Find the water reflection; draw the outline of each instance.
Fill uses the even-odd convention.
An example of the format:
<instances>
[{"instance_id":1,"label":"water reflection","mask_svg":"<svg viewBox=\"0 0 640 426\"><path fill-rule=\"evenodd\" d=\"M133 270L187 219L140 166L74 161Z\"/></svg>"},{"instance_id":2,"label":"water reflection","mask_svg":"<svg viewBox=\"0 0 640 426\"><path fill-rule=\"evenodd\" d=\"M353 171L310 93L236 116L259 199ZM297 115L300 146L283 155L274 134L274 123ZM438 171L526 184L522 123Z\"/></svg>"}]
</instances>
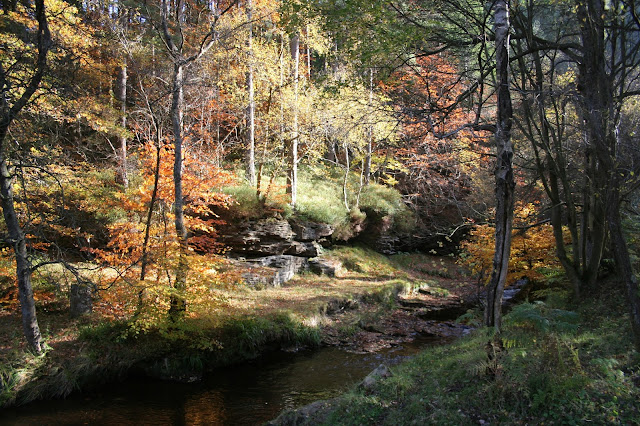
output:
<instances>
[{"instance_id":1,"label":"water reflection","mask_svg":"<svg viewBox=\"0 0 640 426\"><path fill-rule=\"evenodd\" d=\"M334 348L322 348L312 352L297 354L275 353L255 362L235 367L217 370L206 377L202 382L194 384L184 384L142 379L132 379L121 383L113 384L94 392L74 395L65 400L38 402L16 409L6 410L0 414L0 424L17 425L87 425L247 425L260 424L277 416L282 409L298 407L316 400L333 397L352 386L381 363L396 364L435 341L422 339L416 342L373 354L353 354Z\"/></svg>"}]
</instances>

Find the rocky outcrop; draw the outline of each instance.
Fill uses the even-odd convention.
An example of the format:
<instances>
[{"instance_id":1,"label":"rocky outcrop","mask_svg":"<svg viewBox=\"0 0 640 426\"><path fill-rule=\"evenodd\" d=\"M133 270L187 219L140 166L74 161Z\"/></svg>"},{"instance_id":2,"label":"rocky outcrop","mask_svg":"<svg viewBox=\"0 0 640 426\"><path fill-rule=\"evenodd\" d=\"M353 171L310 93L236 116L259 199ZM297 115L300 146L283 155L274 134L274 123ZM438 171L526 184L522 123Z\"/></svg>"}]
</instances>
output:
<instances>
[{"instance_id":1,"label":"rocky outcrop","mask_svg":"<svg viewBox=\"0 0 640 426\"><path fill-rule=\"evenodd\" d=\"M249 285L258 288L281 285L292 278L298 272L309 269L315 272L335 276L336 265L316 259L309 260L321 255L323 247L330 245L330 238L334 230L330 225L293 219L289 220L269 218L228 225L221 230L221 241L230 249L229 253L230 257L243 258L236 264L243 269L242 276Z\"/></svg>"},{"instance_id":2,"label":"rocky outcrop","mask_svg":"<svg viewBox=\"0 0 640 426\"><path fill-rule=\"evenodd\" d=\"M231 254L239 256L254 257L276 255L289 255L307 257L314 257L319 255L323 246L328 246L330 242L329 237L333 234L333 229L330 225L291 219L293 220L289 221L282 219L269 218L255 221L246 221L241 223L228 225L221 229L221 242L230 248Z\"/></svg>"},{"instance_id":3,"label":"rocky outcrop","mask_svg":"<svg viewBox=\"0 0 640 426\"><path fill-rule=\"evenodd\" d=\"M288 222L284 220L268 219L256 221L249 221L226 226L222 229L221 236L221 242L230 248L232 254L248 256L282 255L292 246L295 235Z\"/></svg>"},{"instance_id":4,"label":"rocky outcrop","mask_svg":"<svg viewBox=\"0 0 640 426\"><path fill-rule=\"evenodd\" d=\"M330 238L334 232L334 228L328 224L304 221L296 220L292 220L290 223L292 229L296 235L296 239L300 241L307 242L314 241L323 246L331 244L329 238Z\"/></svg>"}]
</instances>

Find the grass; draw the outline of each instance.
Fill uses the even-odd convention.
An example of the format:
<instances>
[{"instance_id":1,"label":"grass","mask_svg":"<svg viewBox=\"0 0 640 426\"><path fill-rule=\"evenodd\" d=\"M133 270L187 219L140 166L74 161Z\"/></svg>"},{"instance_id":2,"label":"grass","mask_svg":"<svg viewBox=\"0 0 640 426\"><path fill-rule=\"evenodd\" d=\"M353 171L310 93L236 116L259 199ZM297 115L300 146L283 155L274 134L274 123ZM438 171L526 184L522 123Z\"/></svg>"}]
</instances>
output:
<instances>
[{"instance_id":1,"label":"grass","mask_svg":"<svg viewBox=\"0 0 640 426\"><path fill-rule=\"evenodd\" d=\"M315 168L306 166L300 168L298 176L298 194L295 212L287 204L288 197L285 193L286 180L282 177L276 179L266 198L257 198L255 189L244 183L223 188L223 192L233 196L235 202L230 209L230 216L240 219L258 219L278 213L285 217L296 216L306 220L329 224L337 228L336 234L338 239L346 240L353 236L352 223L362 223L369 213L377 218L390 217L395 228L403 232L410 231L416 225L413 215L403 202L401 194L394 188L374 183L360 189L360 176L356 173L350 173L347 185L347 205L345 205L343 190L343 169L328 167Z\"/></svg>"},{"instance_id":2,"label":"grass","mask_svg":"<svg viewBox=\"0 0 640 426\"><path fill-rule=\"evenodd\" d=\"M471 335L452 344L427 350L410 361L392 369L393 377L379 381L373 391L355 390L342 396L326 424L356 425L436 424L451 425L480 424L640 424L640 390L637 383L640 378L640 358L632 347L628 318L614 307L625 304L623 295L617 291L608 295L604 304L601 298L573 307L565 302L561 307L540 302L519 305L505 317L504 330L499 337L484 329L478 329Z\"/></svg>"}]
</instances>

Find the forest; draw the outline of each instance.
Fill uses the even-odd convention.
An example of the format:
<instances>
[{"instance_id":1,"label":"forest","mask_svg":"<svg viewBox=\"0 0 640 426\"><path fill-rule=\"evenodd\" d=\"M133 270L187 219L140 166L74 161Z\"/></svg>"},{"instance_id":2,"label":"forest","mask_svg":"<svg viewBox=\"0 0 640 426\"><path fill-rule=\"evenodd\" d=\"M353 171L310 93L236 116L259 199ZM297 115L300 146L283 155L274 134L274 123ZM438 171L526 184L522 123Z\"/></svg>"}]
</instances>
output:
<instances>
[{"instance_id":1,"label":"forest","mask_svg":"<svg viewBox=\"0 0 640 426\"><path fill-rule=\"evenodd\" d=\"M423 334L447 340L376 378L310 409L290 407L273 424L518 424L563 423L632 424L640 421L640 289L636 272L640 264L640 6L633 0L397 0L0 0L0 203L2 210L0 253L0 407L12 407L89 390L133 375L190 382L281 348L297 352L330 345L366 353L398 346ZM259 419L260 423L276 418L279 410Z\"/></svg>"}]
</instances>

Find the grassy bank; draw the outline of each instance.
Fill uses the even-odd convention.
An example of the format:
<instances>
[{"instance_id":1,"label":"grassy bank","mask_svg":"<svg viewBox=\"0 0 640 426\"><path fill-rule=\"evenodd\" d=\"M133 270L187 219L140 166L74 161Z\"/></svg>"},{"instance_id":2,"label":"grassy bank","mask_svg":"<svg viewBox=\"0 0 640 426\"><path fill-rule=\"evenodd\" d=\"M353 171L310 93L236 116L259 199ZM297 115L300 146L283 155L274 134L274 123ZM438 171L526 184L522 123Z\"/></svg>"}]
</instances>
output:
<instances>
[{"instance_id":1,"label":"grassy bank","mask_svg":"<svg viewBox=\"0 0 640 426\"><path fill-rule=\"evenodd\" d=\"M355 390L328 404L301 423L354 425L375 424L381 425L416 424L640 424L640 356L633 350L629 322L624 311L624 297L620 289L615 289L607 294L576 307L557 297L546 302L527 303L517 306L506 318L503 332L499 337L482 328L453 344L427 350L412 360L392 369L392 376L378 381L373 388Z\"/></svg>"},{"instance_id":2,"label":"grassy bank","mask_svg":"<svg viewBox=\"0 0 640 426\"><path fill-rule=\"evenodd\" d=\"M49 348L44 355L35 356L26 351L20 331L20 322L18 309L2 309L0 317L2 336L0 347L0 406L20 404L39 399L63 397L74 391L90 388L134 374L138 374L183 381L195 381L210 369L254 358L267 351L284 348L292 350L319 345L326 330L340 328L339 332L354 332L331 320L335 313L367 304L375 307L375 315L382 315L392 307L396 294L435 284L433 271L446 267L450 270L456 266L451 259L439 259L421 255L401 255L391 259L364 248L342 247L327 254L345 265L335 278L304 273L282 287L257 290L241 285L226 286L216 289L216 302L205 314L189 317L177 323L162 322L144 327L133 319L115 321L94 314L75 320L69 318L63 300L57 300L52 293L46 304L39 304L39 319ZM357 313L349 322L357 327L371 322L372 309L362 313L367 321L360 321ZM448 279L452 291L462 282Z\"/></svg>"}]
</instances>

